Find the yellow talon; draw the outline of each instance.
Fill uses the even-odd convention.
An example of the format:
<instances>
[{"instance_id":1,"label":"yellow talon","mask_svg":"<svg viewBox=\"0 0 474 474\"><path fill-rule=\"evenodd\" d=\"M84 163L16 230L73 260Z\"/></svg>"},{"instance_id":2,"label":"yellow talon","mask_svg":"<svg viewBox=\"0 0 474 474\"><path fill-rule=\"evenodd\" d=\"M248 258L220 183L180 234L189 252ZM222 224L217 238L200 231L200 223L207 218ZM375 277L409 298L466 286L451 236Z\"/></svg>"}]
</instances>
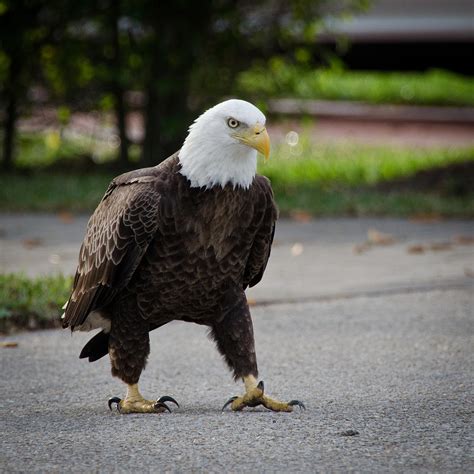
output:
<instances>
[{"instance_id":1,"label":"yellow talon","mask_svg":"<svg viewBox=\"0 0 474 474\"><path fill-rule=\"evenodd\" d=\"M229 404L233 411L240 411L246 407L255 407L261 405L270 410L280 412L292 412L295 406L300 406L300 408L305 409L305 407L303 403L297 400L292 400L289 402L283 402L270 398L264 394L264 385L262 380L257 385L254 376L244 377L246 392L242 397L233 397L227 401L223 408L224 410Z\"/></svg>"},{"instance_id":2,"label":"yellow talon","mask_svg":"<svg viewBox=\"0 0 474 474\"><path fill-rule=\"evenodd\" d=\"M116 404L117 409L121 414L140 413L161 413L165 411L171 411L165 402L167 401L176 404L179 408L179 404L172 398L168 396L164 396L156 401L145 400L140 393L137 384L128 385L126 398L122 400L116 397L111 398L108 402L108 406L112 411L112 405Z\"/></svg>"}]
</instances>

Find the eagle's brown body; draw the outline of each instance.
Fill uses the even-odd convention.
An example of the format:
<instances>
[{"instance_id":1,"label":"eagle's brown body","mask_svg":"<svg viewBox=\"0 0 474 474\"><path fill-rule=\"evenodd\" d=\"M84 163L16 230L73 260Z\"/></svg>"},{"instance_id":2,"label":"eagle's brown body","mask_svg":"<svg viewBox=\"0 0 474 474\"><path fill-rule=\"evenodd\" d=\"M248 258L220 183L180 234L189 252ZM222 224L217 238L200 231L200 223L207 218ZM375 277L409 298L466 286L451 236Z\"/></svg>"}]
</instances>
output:
<instances>
[{"instance_id":1,"label":"eagle's brown body","mask_svg":"<svg viewBox=\"0 0 474 474\"><path fill-rule=\"evenodd\" d=\"M252 324L244 290L261 279L269 256L277 213L269 181L257 175L248 190L238 187L193 188L181 173L177 153L158 166L125 174L113 180L101 202L90 220L81 250L73 291L65 312L64 327L81 328L92 311L111 321L109 333L99 333L84 348L81 356L93 361L109 352L112 364L112 373L129 384L137 383L149 352L149 332L173 320L180 320L208 325L220 351L237 377L250 374L257 376L257 371Z\"/></svg>"}]
</instances>

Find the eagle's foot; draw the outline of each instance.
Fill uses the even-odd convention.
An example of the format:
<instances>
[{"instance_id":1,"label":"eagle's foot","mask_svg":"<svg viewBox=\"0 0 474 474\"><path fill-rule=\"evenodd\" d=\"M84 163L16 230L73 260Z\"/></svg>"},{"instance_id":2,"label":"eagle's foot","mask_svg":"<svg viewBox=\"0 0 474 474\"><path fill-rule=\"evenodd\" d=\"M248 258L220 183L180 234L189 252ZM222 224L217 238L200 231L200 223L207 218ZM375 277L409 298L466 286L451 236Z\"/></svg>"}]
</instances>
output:
<instances>
[{"instance_id":1,"label":"eagle's foot","mask_svg":"<svg viewBox=\"0 0 474 474\"><path fill-rule=\"evenodd\" d=\"M278 412L292 412L295 406L299 406L301 409L305 409L305 405L301 402L297 400L292 400L289 402L283 402L270 398L264 394L264 384L262 380L254 387L248 388L246 393L240 397L233 397L227 401L223 407L223 411L229 404L233 411L240 411L247 407L255 407L261 405L270 410Z\"/></svg>"},{"instance_id":2,"label":"eagle's foot","mask_svg":"<svg viewBox=\"0 0 474 474\"><path fill-rule=\"evenodd\" d=\"M156 401L152 401L144 399L138 390L138 384L128 386L127 396L123 400L117 397L109 399L108 404L110 411L115 403L117 409L121 414L140 413L161 413L167 411L172 412L165 402L170 402L175 404L179 407L178 401L169 396L163 396Z\"/></svg>"}]
</instances>

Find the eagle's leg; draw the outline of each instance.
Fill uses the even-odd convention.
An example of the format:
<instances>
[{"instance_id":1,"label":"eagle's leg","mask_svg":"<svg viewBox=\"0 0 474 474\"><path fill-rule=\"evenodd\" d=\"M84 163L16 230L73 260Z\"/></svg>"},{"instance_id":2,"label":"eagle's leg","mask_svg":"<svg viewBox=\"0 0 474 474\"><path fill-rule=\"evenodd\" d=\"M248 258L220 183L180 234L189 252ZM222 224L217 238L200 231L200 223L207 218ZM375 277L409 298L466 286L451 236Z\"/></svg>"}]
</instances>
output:
<instances>
[{"instance_id":1,"label":"eagle's leg","mask_svg":"<svg viewBox=\"0 0 474 474\"><path fill-rule=\"evenodd\" d=\"M287 402L281 402L265 395L263 382L256 383L258 374L252 322L245 294L241 293L231 304L226 307L222 320L213 324L211 334L216 341L218 349L224 357L227 363L234 373L235 380L242 379L245 386L245 395L238 397L232 397L224 406L230 405L232 410L239 411L246 407L253 407L261 405L272 411L292 412L295 405L304 408L304 403L294 400Z\"/></svg>"},{"instance_id":2,"label":"eagle's leg","mask_svg":"<svg viewBox=\"0 0 474 474\"><path fill-rule=\"evenodd\" d=\"M123 414L136 413L161 413L169 409L165 402L169 401L179 406L175 400L168 396L162 397L155 401L145 399L138 390L138 382L142 371L145 367L150 350L149 335L149 327L147 322L139 317L135 317L137 310L133 299L123 298L115 309L109 339L109 353L112 369L112 375L117 377L127 384L127 391L125 399L114 397L109 400L109 409L115 403L119 412Z\"/></svg>"}]
</instances>

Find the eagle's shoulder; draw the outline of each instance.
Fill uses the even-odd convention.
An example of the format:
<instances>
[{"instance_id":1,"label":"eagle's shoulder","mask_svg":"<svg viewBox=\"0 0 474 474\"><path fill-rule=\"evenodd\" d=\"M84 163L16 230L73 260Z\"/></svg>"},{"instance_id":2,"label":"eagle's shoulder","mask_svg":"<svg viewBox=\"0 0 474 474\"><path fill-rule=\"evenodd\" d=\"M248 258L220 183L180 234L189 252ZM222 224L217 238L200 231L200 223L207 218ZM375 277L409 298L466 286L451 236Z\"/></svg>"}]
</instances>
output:
<instances>
[{"instance_id":1,"label":"eagle's shoulder","mask_svg":"<svg viewBox=\"0 0 474 474\"><path fill-rule=\"evenodd\" d=\"M270 179L263 175L260 175L256 174L253 182L253 186L261 192L263 192L267 194L271 194L273 197L273 193Z\"/></svg>"},{"instance_id":2,"label":"eagle's shoulder","mask_svg":"<svg viewBox=\"0 0 474 474\"><path fill-rule=\"evenodd\" d=\"M111 182L102 200L104 200L108 198L116 188L123 186L129 186L135 184L141 184L152 183L159 185L170 180L175 175L176 175L179 168L178 153L175 153L158 165L153 167L143 168L124 173L114 178Z\"/></svg>"},{"instance_id":3,"label":"eagle's shoulder","mask_svg":"<svg viewBox=\"0 0 474 474\"><path fill-rule=\"evenodd\" d=\"M154 236L158 227L160 216L160 203L166 182L176 174L177 159L174 155L156 167L140 169L120 175L112 180L102 200L89 220L80 254L72 291L63 320L63 325L73 328L82 324L90 312L106 306L117 293L128 284Z\"/></svg>"}]
</instances>

